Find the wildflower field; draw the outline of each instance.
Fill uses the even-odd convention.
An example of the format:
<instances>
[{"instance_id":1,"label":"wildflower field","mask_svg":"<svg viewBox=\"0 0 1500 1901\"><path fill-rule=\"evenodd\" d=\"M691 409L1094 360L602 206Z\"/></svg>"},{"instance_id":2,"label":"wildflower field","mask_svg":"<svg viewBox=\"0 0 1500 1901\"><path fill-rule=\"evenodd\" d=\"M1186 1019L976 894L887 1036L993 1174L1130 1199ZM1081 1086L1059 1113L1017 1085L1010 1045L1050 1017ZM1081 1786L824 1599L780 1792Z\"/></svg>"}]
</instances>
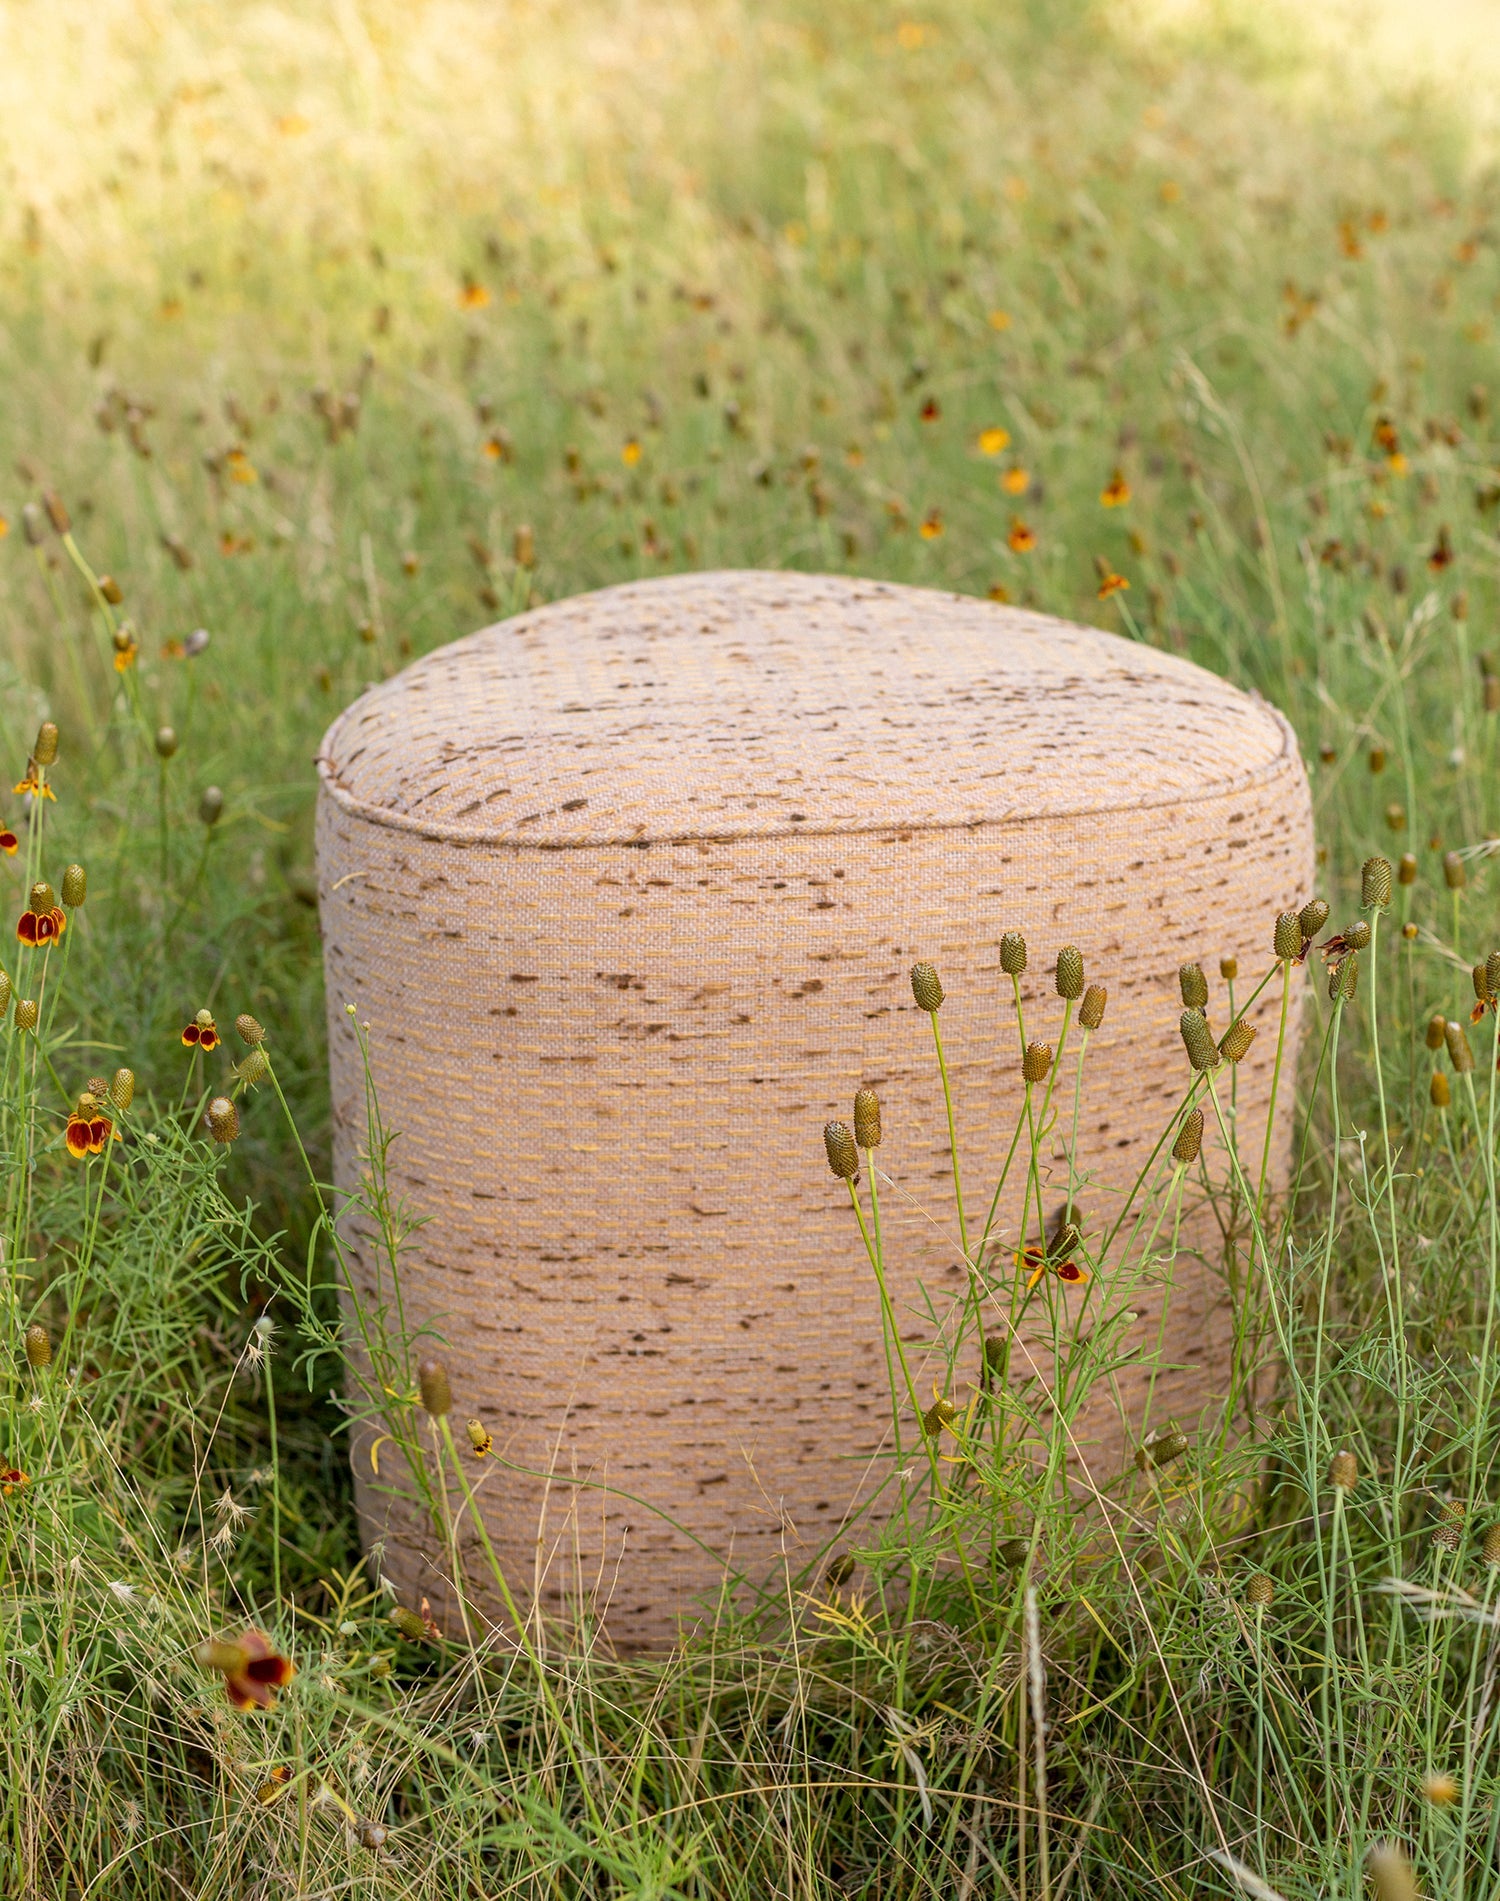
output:
<instances>
[{"instance_id":1,"label":"wildflower field","mask_svg":"<svg viewBox=\"0 0 1500 1901\"><path fill-rule=\"evenodd\" d=\"M0 1888L15 1896L790 1897L1210 1895L1500 1895L1500 1207L1496 1200L1500 785L1500 172L1463 88L1245 14L1046 4L671 3L20 0L0 7L0 749L0 889L18 925L1 958ZM316 745L335 713L411 657L527 605L637 576L722 565L866 573L1036 606L1181 653L1274 701L1295 723L1313 782L1321 882L1301 914L1266 915L1263 966L1232 977L1305 1013L1291 1188L1273 1195L1250 1156L1211 1182L1195 1173L1244 1046L1212 928L1163 956L1184 963L1181 1104L1132 1224L1041 1233L1022 1256L977 1254L975 1301L1170 1272L1185 1182L1211 1193L1258 1396L1254 1420L1144 1439L1100 1518L1059 1479L1063 1415L1006 1398L1004 1367L961 1363L930 1410L893 1367L893 1448L921 1443L892 1526L794 1583L789 1617L729 1616L675 1655L640 1659L527 1615L463 1642L390 1593L360 1555L349 1474L349 1420L376 1420L427 1476L440 1541L486 1446L459 1442L429 1345L394 1336L345 1384L311 833ZM900 1102L860 1103L826 1149L881 1326L882 1246L870 1190L903 1169ZM1066 946L1031 944L1060 992L1047 1055L1027 1051L1028 1101L1063 1069L1057 1023L1101 1024ZM402 1215L383 1196L378 1110L363 1210L399 1260ZM1110 1375L1108 1328L1079 1344L1076 1391Z\"/></svg>"}]
</instances>

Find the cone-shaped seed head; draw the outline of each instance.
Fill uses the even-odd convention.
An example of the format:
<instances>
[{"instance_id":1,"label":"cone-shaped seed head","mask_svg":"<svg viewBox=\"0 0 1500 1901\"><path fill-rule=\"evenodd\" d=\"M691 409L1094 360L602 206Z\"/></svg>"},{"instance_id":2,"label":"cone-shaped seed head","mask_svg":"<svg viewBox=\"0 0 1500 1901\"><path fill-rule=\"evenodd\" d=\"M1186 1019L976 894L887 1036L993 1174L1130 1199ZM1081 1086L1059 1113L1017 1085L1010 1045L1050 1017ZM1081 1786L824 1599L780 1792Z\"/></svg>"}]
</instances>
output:
<instances>
[{"instance_id":1,"label":"cone-shaped seed head","mask_svg":"<svg viewBox=\"0 0 1500 1901\"><path fill-rule=\"evenodd\" d=\"M1303 940L1312 940L1323 929L1328 920L1330 909L1325 900L1315 897L1306 904L1299 913L1299 926Z\"/></svg>"},{"instance_id":2,"label":"cone-shaped seed head","mask_svg":"<svg viewBox=\"0 0 1500 1901\"><path fill-rule=\"evenodd\" d=\"M1408 852L1401 855L1397 868L1397 882L1404 887L1412 885L1416 880L1418 869L1417 859L1413 853Z\"/></svg>"},{"instance_id":3,"label":"cone-shaped seed head","mask_svg":"<svg viewBox=\"0 0 1500 1901\"><path fill-rule=\"evenodd\" d=\"M8 974L0 969L0 1019L4 1016L9 1007L10 1000L12 995L12 984Z\"/></svg>"},{"instance_id":4,"label":"cone-shaped seed head","mask_svg":"<svg viewBox=\"0 0 1500 1901\"><path fill-rule=\"evenodd\" d=\"M1288 961L1300 955L1304 939L1298 912L1289 911L1279 914L1275 922L1274 937L1274 954L1278 960Z\"/></svg>"},{"instance_id":5,"label":"cone-shaped seed head","mask_svg":"<svg viewBox=\"0 0 1500 1901\"><path fill-rule=\"evenodd\" d=\"M1204 1112L1196 1107L1185 1118L1174 1143L1172 1152L1175 1162L1189 1166L1197 1160L1201 1149L1204 1127Z\"/></svg>"},{"instance_id":6,"label":"cone-shaped seed head","mask_svg":"<svg viewBox=\"0 0 1500 1901\"><path fill-rule=\"evenodd\" d=\"M62 499L55 491L49 490L43 492L43 504L53 527L60 536L70 532L71 520L68 509Z\"/></svg>"},{"instance_id":7,"label":"cone-shaped seed head","mask_svg":"<svg viewBox=\"0 0 1500 1901\"><path fill-rule=\"evenodd\" d=\"M44 1369L51 1363L53 1350L50 1337L45 1327L36 1322L27 1328L25 1336L25 1351L29 1365L36 1370Z\"/></svg>"},{"instance_id":8,"label":"cone-shaped seed head","mask_svg":"<svg viewBox=\"0 0 1500 1901\"><path fill-rule=\"evenodd\" d=\"M31 886L29 896L29 909L40 915L57 908L57 898L53 887L47 881L38 881Z\"/></svg>"},{"instance_id":9,"label":"cone-shaped seed head","mask_svg":"<svg viewBox=\"0 0 1500 1901\"><path fill-rule=\"evenodd\" d=\"M120 1067L110 1081L108 1093L115 1106L122 1111L128 1110L132 1103L135 1091L136 1080L133 1071L126 1067Z\"/></svg>"},{"instance_id":10,"label":"cone-shaped seed head","mask_svg":"<svg viewBox=\"0 0 1500 1901\"><path fill-rule=\"evenodd\" d=\"M390 1621L400 1634L410 1642L421 1642L425 1635L425 1627L420 1615L406 1607L397 1605L390 1614Z\"/></svg>"},{"instance_id":11,"label":"cone-shaped seed head","mask_svg":"<svg viewBox=\"0 0 1500 1901\"><path fill-rule=\"evenodd\" d=\"M1358 1475L1357 1461L1353 1453L1345 1449L1337 1453L1332 1459L1329 1469L1329 1482L1335 1489L1347 1491L1353 1488L1357 1481Z\"/></svg>"},{"instance_id":12,"label":"cone-shaped seed head","mask_svg":"<svg viewBox=\"0 0 1500 1901\"><path fill-rule=\"evenodd\" d=\"M39 1007L37 1001L30 999L19 999L15 1007L15 1027L21 1031L35 1031L39 1018Z\"/></svg>"},{"instance_id":13,"label":"cone-shaped seed head","mask_svg":"<svg viewBox=\"0 0 1500 1901\"><path fill-rule=\"evenodd\" d=\"M1017 978L1025 972L1027 965L1027 947L1023 934L1009 930L1002 937L1000 949L1002 972Z\"/></svg>"},{"instance_id":14,"label":"cone-shaped seed head","mask_svg":"<svg viewBox=\"0 0 1500 1901\"><path fill-rule=\"evenodd\" d=\"M1359 919L1349 925L1342 934L1347 948L1354 951L1360 951L1368 947L1372 937L1372 932L1369 922L1364 919Z\"/></svg>"},{"instance_id":15,"label":"cone-shaped seed head","mask_svg":"<svg viewBox=\"0 0 1500 1901\"><path fill-rule=\"evenodd\" d=\"M847 1126L840 1121L834 1120L825 1124L823 1132L828 1163L832 1173L840 1179L852 1180L858 1172L858 1154L854 1138Z\"/></svg>"},{"instance_id":16,"label":"cone-shaped seed head","mask_svg":"<svg viewBox=\"0 0 1500 1901\"><path fill-rule=\"evenodd\" d=\"M1500 1522L1493 1525L1486 1531L1482 1547L1483 1560L1487 1565L1494 1566L1500 1565Z\"/></svg>"},{"instance_id":17,"label":"cone-shaped seed head","mask_svg":"<svg viewBox=\"0 0 1500 1901\"><path fill-rule=\"evenodd\" d=\"M232 1099L220 1095L210 1102L205 1113L205 1121L212 1139L223 1146L235 1141L240 1132L240 1119L238 1109Z\"/></svg>"},{"instance_id":18,"label":"cone-shaped seed head","mask_svg":"<svg viewBox=\"0 0 1500 1901\"><path fill-rule=\"evenodd\" d=\"M918 1007L929 1014L934 1013L940 1008L944 1000L944 992L934 965L927 961L919 961L912 966L910 976L913 995Z\"/></svg>"},{"instance_id":19,"label":"cone-shaped seed head","mask_svg":"<svg viewBox=\"0 0 1500 1901\"><path fill-rule=\"evenodd\" d=\"M1222 979L1227 982L1232 982L1238 977L1238 969L1237 958L1233 956L1221 956L1219 964L1220 974Z\"/></svg>"},{"instance_id":20,"label":"cone-shaped seed head","mask_svg":"<svg viewBox=\"0 0 1500 1901\"><path fill-rule=\"evenodd\" d=\"M242 1041L248 1046L253 1047L263 1043L265 1036L264 1029L254 1016L248 1013L242 1013L235 1018L235 1028Z\"/></svg>"},{"instance_id":21,"label":"cone-shaped seed head","mask_svg":"<svg viewBox=\"0 0 1500 1901\"><path fill-rule=\"evenodd\" d=\"M1057 994L1065 1000L1076 1000L1082 996L1084 988L1084 965L1081 952L1074 946L1065 946L1058 954L1055 979Z\"/></svg>"},{"instance_id":22,"label":"cone-shaped seed head","mask_svg":"<svg viewBox=\"0 0 1500 1901\"><path fill-rule=\"evenodd\" d=\"M1451 1089L1447 1075L1437 1070L1432 1076L1430 1086L1430 1099L1433 1106L1439 1109L1445 1109L1451 1104Z\"/></svg>"},{"instance_id":23,"label":"cone-shaped seed head","mask_svg":"<svg viewBox=\"0 0 1500 1901\"><path fill-rule=\"evenodd\" d=\"M1475 1058L1464 1029L1460 1023L1450 1020L1445 1024L1445 1041L1450 1061L1455 1072L1462 1075L1471 1073L1475 1066Z\"/></svg>"},{"instance_id":24,"label":"cone-shaped seed head","mask_svg":"<svg viewBox=\"0 0 1500 1901\"><path fill-rule=\"evenodd\" d=\"M1481 1002L1487 1001L1490 996L1487 967L1483 963L1472 966L1471 977L1475 998Z\"/></svg>"},{"instance_id":25,"label":"cone-shaped seed head","mask_svg":"<svg viewBox=\"0 0 1500 1901\"><path fill-rule=\"evenodd\" d=\"M1205 976L1200 965L1194 961L1179 966L1179 982L1183 1005L1201 1010L1206 1009L1208 998L1208 989Z\"/></svg>"},{"instance_id":26,"label":"cone-shaped seed head","mask_svg":"<svg viewBox=\"0 0 1500 1901\"><path fill-rule=\"evenodd\" d=\"M61 885L61 896L63 905L74 910L84 904L86 898L87 884L85 868L80 864L74 863L66 866Z\"/></svg>"},{"instance_id":27,"label":"cone-shaped seed head","mask_svg":"<svg viewBox=\"0 0 1500 1901\"><path fill-rule=\"evenodd\" d=\"M270 1073L270 1061L263 1047L257 1046L252 1048L236 1067L235 1073L243 1083L249 1086L257 1086L266 1080Z\"/></svg>"},{"instance_id":28,"label":"cone-shaped seed head","mask_svg":"<svg viewBox=\"0 0 1500 1901\"><path fill-rule=\"evenodd\" d=\"M1246 1592L1246 1601L1252 1608L1263 1609L1269 1608L1274 1598L1274 1583L1271 1577L1264 1573L1257 1573L1249 1582Z\"/></svg>"},{"instance_id":29,"label":"cone-shaped seed head","mask_svg":"<svg viewBox=\"0 0 1500 1901\"><path fill-rule=\"evenodd\" d=\"M1461 890L1467 885L1467 870L1465 862L1458 852L1449 850L1443 854L1443 871L1445 884L1449 890Z\"/></svg>"},{"instance_id":30,"label":"cone-shaped seed head","mask_svg":"<svg viewBox=\"0 0 1500 1901\"><path fill-rule=\"evenodd\" d=\"M209 786L202 793L199 804L199 817L201 822L207 826L211 827L217 824L223 812L224 797L221 789L216 786Z\"/></svg>"},{"instance_id":31,"label":"cone-shaped seed head","mask_svg":"<svg viewBox=\"0 0 1500 1901\"><path fill-rule=\"evenodd\" d=\"M871 1149L880 1145L882 1137L880 1100L876 1091L869 1087L862 1087L856 1094L854 1106L854 1134L857 1147Z\"/></svg>"},{"instance_id":32,"label":"cone-shaped seed head","mask_svg":"<svg viewBox=\"0 0 1500 1901\"><path fill-rule=\"evenodd\" d=\"M59 731L55 722L48 720L40 724L33 747L33 757L38 766L48 766L54 763L57 757L59 742Z\"/></svg>"},{"instance_id":33,"label":"cone-shaped seed head","mask_svg":"<svg viewBox=\"0 0 1500 1901\"><path fill-rule=\"evenodd\" d=\"M1218 1049L1205 1017L1199 1009L1189 1008L1182 1012L1179 1024L1180 1031L1192 1067L1198 1072L1217 1066L1220 1059Z\"/></svg>"},{"instance_id":34,"label":"cone-shaped seed head","mask_svg":"<svg viewBox=\"0 0 1500 1901\"><path fill-rule=\"evenodd\" d=\"M1053 1054L1051 1046L1045 1042L1035 1041L1027 1044L1023 1057L1023 1078L1029 1085L1044 1082L1052 1066Z\"/></svg>"},{"instance_id":35,"label":"cone-shaped seed head","mask_svg":"<svg viewBox=\"0 0 1500 1901\"><path fill-rule=\"evenodd\" d=\"M1446 1026L1446 1017L1438 1012L1429 1018L1425 1037L1426 1047L1433 1051L1443 1048L1445 1042Z\"/></svg>"},{"instance_id":36,"label":"cone-shaped seed head","mask_svg":"<svg viewBox=\"0 0 1500 1901\"><path fill-rule=\"evenodd\" d=\"M1500 951L1492 951L1486 961L1486 971L1489 993L1493 997L1500 997Z\"/></svg>"},{"instance_id":37,"label":"cone-shaped seed head","mask_svg":"<svg viewBox=\"0 0 1500 1901\"><path fill-rule=\"evenodd\" d=\"M1256 1026L1245 1019L1240 1018L1230 1025L1220 1042L1220 1053L1231 1063L1239 1063L1247 1055L1256 1034Z\"/></svg>"},{"instance_id":38,"label":"cone-shaped seed head","mask_svg":"<svg viewBox=\"0 0 1500 1901\"><path fill-rule=\"evenodd\" d=\"M1389 861L1382 856L1373 856L1365 861L1362 871L1362 905L1367 908L1387 906L1390 902L1392 891L1392 871Z\"/></svg>"},{"instance_id":39,"label":"cone-shaped seed head","mask_svg":"<svg viewBox=\"0 0 1500 1901\"><path fill-rule=\"evenodd\" d=\"M1079 1016L1080 1023L1085 1030L1097 1030L1101 1025L1106 1009L1108 993L1106 986L1091 983L1086 990L1080 1005Z\"/></svg>"},{"instance_id":40,"label":"cone-shaped seed head","mask_svg":"<svg viewBox=\"0 0 1500 1901\"><path fill-rule=\"evenodd\" d=\"M1350 952L1330 969L1328 977L1328 995L1331 1002L1351 1001L1357 992L1359 960L1356 953Z\"/></svg>"},{"instance_id":41,"label":"cone-shaped seed head","mask_svg":"<svg viewBox=\"0 0 1500 1901\"><path fill-rule=\"evenodd\" d=\"M438 1418L446 1416L452 1409L452 1394L447 1370L443 1362L435 1358L422 1360L418 1368L419 1387L422 1406L431 1417Z\"/></svg>"}]
</instances>

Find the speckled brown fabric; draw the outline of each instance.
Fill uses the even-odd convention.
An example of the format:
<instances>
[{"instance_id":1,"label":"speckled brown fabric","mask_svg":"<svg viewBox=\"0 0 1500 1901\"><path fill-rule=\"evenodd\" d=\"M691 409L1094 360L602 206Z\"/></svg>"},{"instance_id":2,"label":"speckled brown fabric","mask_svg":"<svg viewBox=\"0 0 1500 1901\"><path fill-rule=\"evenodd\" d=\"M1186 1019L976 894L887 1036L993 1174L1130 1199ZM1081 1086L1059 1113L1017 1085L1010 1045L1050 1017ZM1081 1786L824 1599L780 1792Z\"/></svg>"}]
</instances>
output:
<instances>
[{"instance_id":1,"label":"speckled brown fabric","mask_svg":"<svg viewBox=\"0 0 1500 1901\"><path fill-rule=\"evenodd\" d=\"M1081 1139L1085 1211L1105 1218L1150 1151L1189 1074L1176 1029L1178 964L1201 959L1223 1028L1222 954L1256 975L1268 965L1273 914L1311 895L1308 787L1290 728L1272 709L1183 661L1099 632L955 595L833 577L723 572L633 584L549 606L452 644L363 696L331 728L321 755L318 843L339 1182L357 1177L364 1097L347 1003L369 1024L397 1191L425 1221L404 1260L408 1310L442 1329L459 1415L477 1413L530 1479L490 1467L485 1520L518 1589L560 1612L592 1594L620 1645L660 1643L713 1592L719 1569L695 1538L755 1578L806 1562L869 1493L889 1419L878 1303L843 1186L828 1174L820 1131L869 1082L884 1099L887 1239L903 1334L921 1361L920 1282L941 1302L961 1285L940 1089L927 1020L914 1008L907 972L916 957L938 964L970 1204L986 1203L1020 1104L1019 1051L997 945L1008 928L1028 936L1027 1031L1054 1037L1062 1013L1049 976L1058 948L1073 942L1110 1000L1088 1058ZM1180 1255L1152 1416L1192 1424L1223 1387L1229 1328L1215 1275ZM408 1510L377 1489L355 1449L366 1533L385 1536L385 1573L444 1608L443 1554ZM1101 1485L1117 1470L1145 1402L1140 1368L1089 1414L1080 1455ZM1271 992L1263 1032L1239 1074L1239 1125L1257 1155L1275 1037ZM1154 1343L1162 1320L1159 1292L1143 1290L1138 1337Z\"/></svg>"}]
</instances>

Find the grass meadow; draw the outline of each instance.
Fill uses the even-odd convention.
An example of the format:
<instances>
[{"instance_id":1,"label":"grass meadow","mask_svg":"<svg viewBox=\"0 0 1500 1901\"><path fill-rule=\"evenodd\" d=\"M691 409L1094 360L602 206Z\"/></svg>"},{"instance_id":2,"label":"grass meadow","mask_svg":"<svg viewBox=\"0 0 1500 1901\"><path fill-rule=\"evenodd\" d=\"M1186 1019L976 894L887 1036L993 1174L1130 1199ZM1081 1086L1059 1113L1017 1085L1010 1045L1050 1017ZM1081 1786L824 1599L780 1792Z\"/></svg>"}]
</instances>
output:
<instances>
[{"instance_id":1,"label":"grass meadow","mask_svg":"<svg viewBox=\"0 0 1500 1901\"><path fill-rule=\"evenodd\" d=\"M6 1894L45 1897L793 1897L1209 1895L1478 1898L1500 1893L1500 1210L1495 1197L1496 1040L1500 923L1491 851L1500 832L1500 186L1466 51L1414 24L1405 55L1382 65L1359 38L1300 43L1289 18L1055 3L481 4L371 0L19 0L0 9L0 734L10 846L0 885L33 939L5 953L1 1042L0 1861ZM343 1388L311 833L316 742L337 710L410 657L528 604L633 577L717 565L868 573L1034 605L1182 653L1277 702L1296 723L1314 784L1326 929L1368 944L1300 964L1305 922L1266 920L1264 971L1308 1012L1293 1192L1273 1204L1243 1172L1214 1183L1249 1353L1280 1365L1251 1436L1166 1434L1120 1481L1126 1537L1104 1538L1058 1482L1057 1425L1025 1394L932 1417L898 1528L796 1588L793 1620L731 1619L672 1657L633 1660L536 1620L473 1645L439 1639L361 1561L344 1438L351 1409L377 1411L443 1496L450 1448L403 1339L382 1363L393 1392ZM1123 1235L1066 1237L1100 1275L1168 1271L1190 1141ZM1227 1076L1172 1048L1184 1105L1215 1116ZM1078 1390L1109 1374L1107 1328L1079 1349ZM397 1253L375 1145L367 1198ZM917 1431L898 1377L894 1428Z\"/></svg>"}]
</instances>

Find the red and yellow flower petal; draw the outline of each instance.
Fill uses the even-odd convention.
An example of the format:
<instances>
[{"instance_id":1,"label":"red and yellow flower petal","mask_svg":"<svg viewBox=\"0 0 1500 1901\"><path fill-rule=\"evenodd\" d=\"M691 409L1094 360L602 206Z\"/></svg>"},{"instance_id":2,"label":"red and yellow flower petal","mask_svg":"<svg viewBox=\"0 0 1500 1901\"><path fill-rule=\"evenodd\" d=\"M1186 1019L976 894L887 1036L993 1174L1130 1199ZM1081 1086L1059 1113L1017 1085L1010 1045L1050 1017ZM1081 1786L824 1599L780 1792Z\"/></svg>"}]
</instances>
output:
<instances>
[{"instance_id":1,"label":"red and yellow flower petal","mask_svg":"<svg viewBox=\"0 0 1500 1901\"><path fill-rule=\"evenodd\" d=\"M76 1159L83 1159L90 1150L90 1122L78 1116L70 1116L66 1126L65 1139L68 1152Z\"/></svg>"},{"instance_id":2,"label":"red and yellow flower petal","mask_svg":"<svg viewBox=\"0 0 1500 1901\"><path fill-rule=\"evenodd\" d=\"M18 837L11 830L0 830L0 851L7 855L14 856L18 849Z\"/></svg>"},{"instance_id":3,"label":"red and yellow flower petal","mask_svg":"<svg viewBox=\"0 0 1500 1901\"><path fill-rule=\"evenodd\" d=\"M198 1045L200 1038L200 1032L196 1023L190 1023L183 1030L181 1034L181 1041L184 1047L192 1047Z\"/></svg>"},{"instance_id":4,"label":"red and yellow flower petal","mask_svg":"<svg viewBox=\"0 0 1500 1901\"><path fill-rule=\"evenodd\" d=\"M217 1047L220 1041L216 1028L210 1027L199 1030L199 1045L206 1052L211 1051Z\"/></svg>"},{"instance_id":5,"label":"red and yellow flower petal","mask_svg":"<svg viewBox=\"0 0 1500 1901\"><path fill-rule=\"evenodd\" d=\"M37 929L38 921L36 914L28 910L22 913L17 923L16 934L18 941L29 946L34 946L38 941Z\"/></svg>"},{"instance_id":6,"label":"red and yellow flower petal","mask_svg":"<svg viewBox=\"0 0 1500 1901\"><path fill-rule=\"evenodd\" d=\"M60 938L65 930L68 922L66 912L58 905L52 909L48 915L54 927L56 937Z\"/></svg>"},{"instance_id":7,"label":"red and yellow flower petal","mask_svg":"<svg viewBox=\"0 0 1500 1901\"><path fill-rule=\"evenodd\" d=\"M99 1117L92 1120L88 1125L88 1148L91 1153L102 1153L112 1131L112 1125L108 1118Z\"/></svg>"}]
</instances>

